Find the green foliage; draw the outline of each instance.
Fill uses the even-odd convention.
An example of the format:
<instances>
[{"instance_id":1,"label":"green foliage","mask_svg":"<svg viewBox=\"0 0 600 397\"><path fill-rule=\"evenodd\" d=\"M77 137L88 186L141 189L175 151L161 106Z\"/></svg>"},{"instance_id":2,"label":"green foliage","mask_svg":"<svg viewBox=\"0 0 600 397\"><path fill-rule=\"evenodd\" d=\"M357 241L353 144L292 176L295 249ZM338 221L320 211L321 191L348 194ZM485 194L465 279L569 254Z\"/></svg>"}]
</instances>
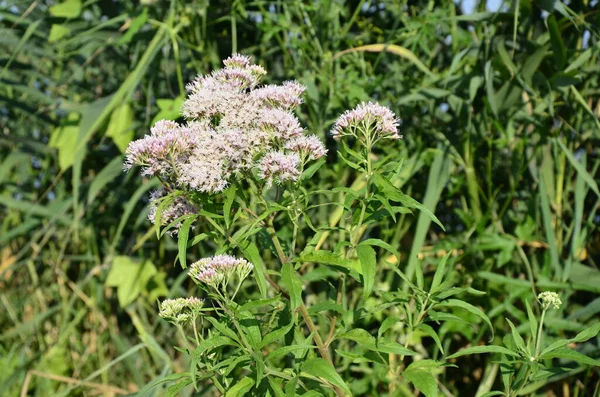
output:
<instances>
[{"instance_id":1,"label":"green foliage","mask_svg":"<svg viewBox=\"0 0 600 397\"><path fill-rule=\"evenodd\" d=\"M264 1L28 2L9 0L0 5L0 262L0 369L0 389L7 395L95 395L100 394L191 395L196 388L206 395L333 395L336 387L354 395L473 395L537 395L554 394L593 395L598 389L600 273L598 269L599 75L598 2L506 2L500 12L490 12L482 2L466 15L455 3L335 1ZM294 199L308 204L301 214L288 214L289 195L256 217L244 211L245 184L206 206L198 218L189 217L176 238L148 223L145 196L161 183L121 172L123 151L132 139L142 137L157 119L178 119L187 80L218 67L234 50L249 55L271 72L271 84L295 78L308 87L298 116L308 131L328 140L329 156L303 172L304 189ZM198 325L198 345L192 328L182 334L157 316L156 299L189 295L193 289L182 266L227 249L254 263L253 275L245 281L228 311L208 311ZM374 98L401 116L402 143L375 147L371 157L377 177L368 183L364 153L350 142L346 147L326 135L336 117L347 108ZM534 297L545 289L559 292L564 306L543 314ZM300 309L303 304L335 365L322 357ZM280 264L270 228L290 261ZM266 276L283 290L276 294Z\"/></svg>"}]
</instances>

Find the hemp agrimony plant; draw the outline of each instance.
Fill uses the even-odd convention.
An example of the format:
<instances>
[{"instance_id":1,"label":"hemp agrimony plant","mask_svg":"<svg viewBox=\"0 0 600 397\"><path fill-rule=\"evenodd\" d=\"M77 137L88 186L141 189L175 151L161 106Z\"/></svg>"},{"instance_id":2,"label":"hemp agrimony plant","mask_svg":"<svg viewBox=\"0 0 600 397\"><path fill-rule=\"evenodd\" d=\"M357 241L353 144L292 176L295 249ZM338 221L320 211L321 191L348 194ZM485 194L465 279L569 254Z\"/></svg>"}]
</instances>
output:
<instances>
[{"instance_id":1,"label":"hemp agrimony plant","mask_svg":"<svg viewBox=\"0 0 600 397\"><path fill-rule=\"evenodd\" d=\"M235 54L224 61L224 68L199 77L187 86L189 94L181 109L186 123L158 121L144 138L129 144L125 169L140 165L143 175L159 178L164 188L151 194L149 217L161 235L167 232L178 239L179 261L188 272L196 296L161 301L158 315L178 327L184 344L177 349L189 357L188 370L166 379L175 382L167 392L172 396L189 385L205 395L295 396L406 395L418 390L426 396L436 396L444 388L437 376L451 364L443 358L450 344L442 344L439 334L440 324L465 320L458 315L465 314L479 333L493 332L490 320L480 309L457 297L466 294L477 296L484 293L457 282L448 254L440 260L432 277L425 278L420 265L411 278L402 271L398 242L381 239L386 222L420 209L442 227L431 211L398 189L402 159L382 155L381 146L397 143L399 120L390 109L375 103L363 103L339 116L330 133L339 144L339 171L347 175L329 189L314 183L313 178L325 162L327 151L318 136L306 135L294 111L302 102L303 86L294 81L276 85L260 85L266 71L244 56ZM545 355L539 351L545 305L533 351L517 343L520 357L527 357L527 369ZM214 252L212 257L198 258L187 268L188 248L202 242ZM473 353L505 353L508 358L516 351L498 346L475 346L471 352L467 348L448 358ZM324 206L331 215L328 219L315 216ZM514 381L507 395L524 383ZM531 381L530 371L522 378Z\"/></svg>"}]
</instances>

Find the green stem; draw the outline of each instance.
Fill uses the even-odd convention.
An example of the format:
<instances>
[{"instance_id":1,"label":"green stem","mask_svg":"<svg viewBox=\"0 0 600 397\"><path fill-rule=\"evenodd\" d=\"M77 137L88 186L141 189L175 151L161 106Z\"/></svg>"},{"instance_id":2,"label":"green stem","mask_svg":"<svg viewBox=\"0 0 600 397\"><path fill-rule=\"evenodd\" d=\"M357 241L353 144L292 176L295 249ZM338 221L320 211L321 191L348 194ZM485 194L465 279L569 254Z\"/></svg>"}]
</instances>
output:
<instances>
[{"instance_id":1,"label":"green stem","mask_svg":"<svg viewBox=\"0 0 600 397\"><path fill-rule=\"evenodd\" d=\"M308 312L306 305L302 302L299 308L307 326L311 332L320 355L333 366L333 360L319 333ZM268 230L276 250L278 256L282 264L288 263L288 258L284 255L283 250L274 229L272 219L268 219ZM343 396L344 392L338 387L334 386L335 391L338 396Z\"/></svg>"},{"instance_id":2,"label":"green stem","mask_svg":"<svg viewBox=\"0 0 600 397\"><path fill-rule=\"evenodd\" d=\"M542 332L545 315L547 309L545 307L542 312L538 329L536 341L535 354L534 356L537 361L538 357L540 350L541 346Z\"/></svg>"}]
</instances>

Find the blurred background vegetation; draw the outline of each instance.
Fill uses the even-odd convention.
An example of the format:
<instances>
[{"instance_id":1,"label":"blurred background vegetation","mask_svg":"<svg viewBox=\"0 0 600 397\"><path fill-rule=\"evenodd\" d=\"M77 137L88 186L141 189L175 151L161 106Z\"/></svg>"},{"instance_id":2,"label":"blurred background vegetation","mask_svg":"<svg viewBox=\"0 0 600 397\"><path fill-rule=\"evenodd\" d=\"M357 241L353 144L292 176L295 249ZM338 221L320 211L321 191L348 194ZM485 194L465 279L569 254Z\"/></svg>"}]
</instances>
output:
<instances>
[{"instance_id":1,"label":"blurred background vegetation","mask_svg":"<svg viewBox=\"0 0 600 397\"><path fill-rule=\"evenodd\" d=\"M330 168L319 173L314 184L331 187L340 182L341 167L336 164L336 145L326 134L339 113L361 101L378 100L402 117L400 149L383 151L404 159L402 189L433 209L446 228L445 233L422 214L406 215L381 233L401 252L400 265L409 274L422 265L428 277L439 257L450 250L456 257L456 273L461 283L488 292L471 300L491 317L499 338L510 332L504 317L527 326L524 300L545 289L560 291L565 306L546 321L550 334L565 337L597 322L600 305L600 225L598 181L600 161L600 6L597 0L456 3L414 0L222 1L1 0L0 11L0 389L5 396L107 396L127 394L161 395L161 390L143 390L149 382L182 369L174 330L156 316L156 298L186 294L187 282L179 265L174 265L178 243L167 236L159 241L147 217L147 192L159 184L122 171L123 153L131 139L142 137L156 119L178 119L186 82L221 65L221 60L236 51L251 56L268 70L271 83L295 78L308 87L299 115L307 130L328 140ZM471 356L439 376L449 395L473 395L502 385L497 365L487 356ZM599 370L570 365L566 373L548 378L522 392L540 395L593 395L598 392ZM463 323L447 323L439 330L444 346L453 348L488 340ZM191 261L215 249L201 243L188 251ZM600 357L598 342L586 345L586 355ZM316 215L325 221L329 214L324 210Z\"/></svg>"}]
</instances>

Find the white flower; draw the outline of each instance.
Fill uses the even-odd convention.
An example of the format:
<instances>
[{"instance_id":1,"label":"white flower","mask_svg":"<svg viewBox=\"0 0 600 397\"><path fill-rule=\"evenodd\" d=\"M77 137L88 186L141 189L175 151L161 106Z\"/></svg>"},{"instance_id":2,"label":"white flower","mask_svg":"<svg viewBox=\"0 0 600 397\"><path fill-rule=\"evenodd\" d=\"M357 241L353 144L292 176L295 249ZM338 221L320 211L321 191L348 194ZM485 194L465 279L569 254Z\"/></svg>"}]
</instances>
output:
<instances>
[{"instance_id":1,"label":"white flower","mask_svg":"<svg viewBox=\"0 0 600 397\"><path fill-rule=\"evenodd\" d=\"M562 304L562 302L558 294L553 292L547 291L543 292L538 295L538 299L541 301L543 309L546 310L551 306L555 309L559 309Z\"/></svg>"}]
</instances>

